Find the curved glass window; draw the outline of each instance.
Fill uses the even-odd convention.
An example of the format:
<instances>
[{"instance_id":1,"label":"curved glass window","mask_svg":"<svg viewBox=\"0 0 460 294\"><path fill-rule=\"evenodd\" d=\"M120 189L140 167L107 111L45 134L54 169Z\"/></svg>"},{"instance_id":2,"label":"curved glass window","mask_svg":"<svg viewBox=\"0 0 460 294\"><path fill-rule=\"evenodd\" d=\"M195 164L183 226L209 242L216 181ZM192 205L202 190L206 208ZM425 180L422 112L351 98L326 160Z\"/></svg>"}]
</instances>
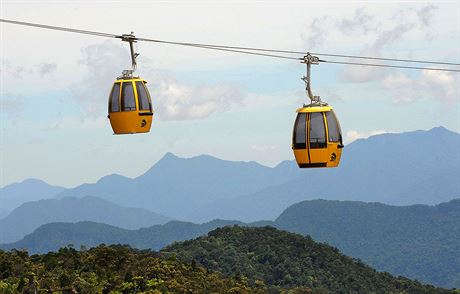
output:
<instances>
[{"instance_id":1,"label":"curved glass window","mask_svg":"<svg viewBox=\"0 0 460 294\"><path fill-rule=\"evenodd\" d=\"M115 83L113 87L110 95L109 106L109 112L116 112L120 111L119 98L120 89L120 85L119 83Z\"/></svg>"},{"instance_id":2,"label":"curved glass window","mask_svg":"<svg viewBox=\"0 0 460 294\"><path fill-rule=\"evenodd\" d=\"M121 107L122 111L135 111L136 109L136 105L133 88L132 82L123 82L122 84L121 103Z\"/></svg>"},{"instance_id":3,"label":"curved glass window","mask_svg":"<svg viewBox=\"0 0 460 294\"><path fill-rule=\"evenodd\" d=\"M306 149L306 113L298 113L295 123L294 128L293 139L293 143L294 149Z\"/></svg>"},{"instance_id":4,"label":"curved glass window","mask_svg":"<svg viewBox=\"0 0 460 294\"><path fill-rule=\"evenodd\" d=\"M314 149L315 148L326 148L327 146L326 139L325 124L324 126L323 113L321 112L311 112L310 115L310 148Z\"/></svg>"},{"instance_id":5,"label":"curved glass window","mask_svg":"<svg viewBox=\"0 0 460 294\"><path fill-rule=\"evenodd\" d=\"M136 84L138 98L139 104L139 109L142 110L150 110L151 112L151 106L150 99L145 86L143 82L139 81L137 81Z\"/></svg>"},{"instance_id":6,"label":"curved glass window","mask_svg":"<svg viewBox=\"0 0 460 294\"><path fill-rule=\"evenodd\" d=\"M328 127L329 142L340 142L340 144L342 140L340 126L338 122L334 112L332 110L327 112L326 111L326 116Z\"/></svg>"}]
</instances>

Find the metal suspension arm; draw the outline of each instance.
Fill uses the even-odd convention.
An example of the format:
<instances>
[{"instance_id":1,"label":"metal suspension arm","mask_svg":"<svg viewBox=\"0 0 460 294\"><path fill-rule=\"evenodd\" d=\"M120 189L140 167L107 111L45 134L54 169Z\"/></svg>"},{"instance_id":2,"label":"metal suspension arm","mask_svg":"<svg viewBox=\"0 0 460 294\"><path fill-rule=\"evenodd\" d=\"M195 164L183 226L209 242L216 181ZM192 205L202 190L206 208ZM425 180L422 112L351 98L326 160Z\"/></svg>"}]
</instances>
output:
<instances>
[{"instance_id":1,"label":"metal suspension arm","mask_svg":"<svg viewBox=\"0 0 460 294\"><path fill-rule=\"evenodd\" d=\"M130 52L132 63L132 72L134 72L137 68L137 64L136 59L139 54L134 52L134 44L132 44L137 42L137 38L133 35L133 32L130 33L132 34L123 34L121 37L122 41L125 41L129 43L130 48Z\"/></svg>"},{"instance_id":2,"label":"metal suspension arm","mask_svg":"<svg viewBox=\"0 0 460 294\"><path fill-rule=\"evenodd\" d=\"M309 53L308 52L301 62L306 64L307 66L306 77L305 75L302 79L305 83L306 87L306 91L308 96L312 103L319 102L320 102L320 97L318 96L314 96L311 87L311 65L314 64L319 64L319 58L315 56L313 56Z\"/></svg>"}]
</instances>

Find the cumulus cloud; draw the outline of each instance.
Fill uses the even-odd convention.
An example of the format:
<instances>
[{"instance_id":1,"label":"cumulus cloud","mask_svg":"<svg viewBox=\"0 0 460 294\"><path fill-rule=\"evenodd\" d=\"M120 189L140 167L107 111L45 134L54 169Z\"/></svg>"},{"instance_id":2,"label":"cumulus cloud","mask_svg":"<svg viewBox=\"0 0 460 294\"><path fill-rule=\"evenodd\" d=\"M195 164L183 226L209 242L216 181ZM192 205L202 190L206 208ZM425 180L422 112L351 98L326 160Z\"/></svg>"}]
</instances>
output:
<instances>
[{"instance_id":1,"label":"cumulus cloud","mask_svg":"<svg viewBox=\"0 0 460 294\"><path fill-rule=\"evenodd\" d=\"M157 109L158 117L163 120L184 120L205 118L214 113L228 111L232 105L241 103L243 96L237 87L223 84L199 86L191 86L180 84L175 78L172 77L154 81L157 84L152 87L157 100Z\"/></svg>"},{"instance_id":2,"label":"cumulus cloud","mask_svg":"<svg viewBox=\"0 0 460 294\"><path fill-rule=\"evenodd\" d=\"M37 71L41 78L52 73L56 71L57 67L58 66L54 63L43 63L39 65L38 64Z\"/></svg>"},{"instance_id":3,"label":"cumulus cloud","mask_svg":"<svg viewBox=\"0 0 460 294\"><path fill-rule=\"evenodd\" d=\"M450 105L456 102L459 96L459 88L460 86L453 73L425 70L424 69L420 77L411 77L400 72L396 72L389 75L382 81L382 86L386 89L393 90L392 101L397 104L411 103L420 99L437 99Z\"/></svg>"},{"instance_id":4,"label":"cumulus cloud","mask_svg":"<svg viewBox=\"0 0 460 294\"><path fill-rule=\"evenodd\" d=\"M6 114L13 115L23 111L26 106L26 102L25 98L21 95L6 93L2 93L1 97L0 98L0 104L1 112Z\"/></svg>"},{"instance_id":5,"label":"cumulus cloud","mask_svg":"<svg viewBox=\"0 0 460 294\"><path fill-rule=\"evenodd\" d=\"M366 13L364 7L356 9L353 18L344 18L337 21L336 25L339 30L344 34L366 34L370 31L376 29L373 23L373 18L370 14Z\"/></svg>"},{"instance_id":6,"label":"cumulus cloud","mask_svg":"<svg viewBox=\"0 0 460 294\"><path fill-rule=\"evenodd\" d=\"M37 64L29 66L17 65L12 64L7 60L2 60L2 69L8 74L20 79L26 79L37 75L42 78L49 74L50 74L56 71L57 67L56 63L45 63Z\"/></svg>"},{"instance_id":7,"label":"cumulus cloud","mask_svg":"<svg viewBox=\"0 0 460 294\"><path fill-rule=\"evenodd\" d=\"M147 85L152 96L154 109L158 119L163 120L184 120L205 118L215 113L228 111L235 104L239 104L244 97L237 86L226 84L198 85L189 85L180 81L170 72L156 68L150 59L144 57L141 60L138 73L149 82ZM88 76L73 87L74 97L83 105L86 116L99 116L101 112L106 111L107 97L113 82L117 75L121 75L121 70L130 68L130 60L128 49L115 45L110 40L100 44L92 45L82 49L82 58L80 63L88 69Z\"/></svg>"},{"instance_id":8,"label":"cumulus cloud","mask_svg":"<svg viewBox=\"0 0 460 294\"><path fill-rule=\"evenodd\" d=\"M302 34L306 47L311 48L324 47L329 44L336 44L337 40L341 40L342 45L353 44L362 44L362 49L352 55L380 57L410 58L413 52L408 52L402 55L400 51L397 55L391 54L392 50L409 38L418 38L422 36L434 38L436 32L430 31L437 7L433 5L429 4L418 9L408 8L402 8L389 14L373 14L364 8L357 8L351 16L339 17L324 16L320 18L314 18L311 22L307 32ZM346 65L341 68L338 73L338 79L343 82L358 83L363 83L380 81L397 71L376 67ZM340 60L353 62L362 61L353 59L346 60ZM371 63L380 63L376 59Z\"/></svg>"},{"instance_id":9,"label":"cumulus cloud","mask_svg":"<svg viewBox=\"0 0 460 294\"><path fill-rule=\"evenodd\" d=\"M347 144L348 144L358 139L368 138L368 137L372 136L377 135L388 133L389 132L384 130L380 130L362 131L362 132L355 130L349 130L351 131L347 131L345 140Z\"/></svg>"},{"instance_id":10,"label":"cumulus cloud","mask_svg":"<svg viewBox=\"0 0 460 294\"><path fill-rule=\"evenodd\" d=\"M276 147L272 145L252 145L251 148L251 150L259 152L264 152L271 151L276 149Z\"/></svg>"},{"instance_id":11,"label":"cumulus cloud","mask_svg":"<svg viewBox=\"0 0 460 294\"><path fill-rule=\"evenodd\" d=\"M431 4L430 4L417 11L417 15L420 21L423 26L428 27L431 25L434 16L434 12L437 8L437 7Z\"/></svg>"},{"instance_id":12,"label":"cumulus cloud","mask_svg":"<svg viewBox=\"0 0 460 294\"><path fill-rule=\"evenodd\" d=\"M312 49L317 48L321 46L325 43L328 32L328 28L330 25L330 17L325 16L318 18L314 18L310 24L308 29L308 33L304 33L301 37L305 42L308 48Z\"/></svg>"}]
</instances>

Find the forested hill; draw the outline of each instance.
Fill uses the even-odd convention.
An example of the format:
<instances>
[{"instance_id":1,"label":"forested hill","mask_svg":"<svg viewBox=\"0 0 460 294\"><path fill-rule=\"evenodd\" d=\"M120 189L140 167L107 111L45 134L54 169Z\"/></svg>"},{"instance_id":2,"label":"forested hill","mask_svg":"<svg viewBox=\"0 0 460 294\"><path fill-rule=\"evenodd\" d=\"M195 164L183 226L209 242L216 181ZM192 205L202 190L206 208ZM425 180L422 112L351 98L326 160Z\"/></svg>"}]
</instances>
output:
<instances>
[{"instance_id":1,"label":"forested hill","mask_svg":"<svg viewBox=\"0 0 460 294\"><path fill-rule=\"evenodd\" d=\"M241 227L236 226L220 228L212 231L206 236L197 239L173 244L160 251L166 256L176 255L179 259L185 262L196 262L211 270L222 272L228 277L246 276L251 284L258 280L262 280L273 290L302 286L307 287L313 290L328 293L447 293L448 291L421 284L402 277L395 277L387 273L380 273L358 261L343 255L336 249L330 246L314 242L311 238L288 232L278 230L272 227Z\"/></svg>"},{"instance_id":2,"label":"forested hill","mask_svg":"<svg viewBox=\"0 0 460 294\"><path fill-rule=\"evenodd\" d=\"M124 246L116 245L108 246L102 245L87 251L77 251L71 248L64 248L55 253L30 256L26 252L20 251L4 252L0 250L0 293L5 294L28 293L77 293L81 294L108 293L232 293L266 293L266 287L260 282L250 287L245 279L224 278L220 273L210 271L195 264L186 264L171 258L166 259L151 251L141 251Z\"/></svg>"},{"instance_id":3,"label":"forested hill","mask_svg":"<svg viewBox=\"0 0 460 294\"><path fill-rule=\"evenodd\" d=\"M349 201L337 201L317 200L300 202L286 209L275 221L275 226L284 230L311 236L315 240L327 243L337 247L348 256L358 257L368 264L382 271L386 271L427 282L431 284L460 288L460 199L450 201L434 206L421 205L403 206L391 206L378 203L368 203Z\"/></svg>"},{"instance_id":4,"label":"forested hill","mask_svg":"<svg viewBox=\"0 0 460 294\"><path fill-rule=\"evenodd\" d=\"M68 293L287 293L435 293L456 293L451 291L421 284L402 277L397 278L387 273L379 273L358 261L342 255L336 248L314 242L311 238L278 230L272 227L248 228L234 226L214 230L204 237L171 245L159 253L146 250L132 249L122 245L103 245L87 250L83 248L79 251L67 246L54 253L29 256L26 251L0 251L0 293L8 294L17 293L57 292Z\"/></svg>"}]
</instances>

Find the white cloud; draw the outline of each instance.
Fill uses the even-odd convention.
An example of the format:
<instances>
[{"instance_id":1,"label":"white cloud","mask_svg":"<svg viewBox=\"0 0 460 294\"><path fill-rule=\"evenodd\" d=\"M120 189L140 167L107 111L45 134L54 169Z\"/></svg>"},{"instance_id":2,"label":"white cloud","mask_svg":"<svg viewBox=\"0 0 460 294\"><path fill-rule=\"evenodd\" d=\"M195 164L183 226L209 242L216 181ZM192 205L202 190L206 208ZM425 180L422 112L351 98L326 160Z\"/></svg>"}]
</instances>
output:
<instances>
[{"instance_id":1,"label":"white cloud","mask_svg":"<svg viewBox=\"0 0 460 294\"><path fill-rule=\"evenodd\" d=\"M336 25L339 30L344 34L366 34L370 31L376 29L375 24L372 23L374 17L366 12L362 6L361 8L356 9L354 14L352 18L344 18L337 21Z\"/></svg>"},{"instance_id":2,"label":"white cloud","mask_svg":"<svg viewBox=\"0 0 460 294\"><path fill-rule=\"evenodd\" d=\"M23 111L26 106L26 101L24 97L25 96L15 94L7 93L2 93L1 97L0 98L0 106L1 112L6 114L13 115Z\"/></svg>"},{"instance_id":3,"label":"white cloud","mask_svg":"<svg viewBox=\"0 0 460 294\"><path fill-rule=\"evenodd\" d=\"M354 55L378 57L411 58L412 50L405 52L397 50L397 54L393 53L400 45L405 43L409 40L423 40L427 35L431 39L435 38L437 32L431 29L437 7L429 4L420 8L406 7L388 12L373 11L369 8L362 7L355 9L353 15L339 16L323 16L315 18L311 21L308 32L301 34L307 48L318 48L317 51L334 52L330 48L337 44L343 48L350 43L355 48L362 47L349 55ZM349 65L341 67L338 73L338 79L343 82L362 83L380 81L397 70L376 67ZM346 59L340 59L340 61L355 62L382 63L378 60ZM335 57L323 57L327 60L338 61Z\"/></svg>"},{"instance_id":4,"label":"white cloud","mask_svg":"<svg viewBox=\"0 0 460 294\"><path fill-rule=\"evenodd\" d=\"M156 103L154 103L157 107L158 118L162 120L177 120L200 119L205 118L214 113L223 112L227 111L235 104L240 104L243 97L237 87L229 85L223 84L199 86L191 86L180 84L175 78L164 78L160 80L157 80L151 88L156 98Z\"/></svg>"},{"instance_id":5,"label":"white cloud","mask_svg":"<svg viewBox=\"0 0 460 294\"><path fill-rule=\"evenodd\" d=\"M272 145L257 145L255 144L251 146L251 150L259 152L264 152L271 151L276 149L276 147Z\"/></svg>"},{"instance_id":6,"label":"white cloud","mask_svg":"<svg viewBox=\"0 0 460 294\"><path fill-rule=\"evenodd\" d=\"M51 74L56 71L57 67L57 64L53 63L43 63L39 65L38 64L37 70L41 78L42 77Z\"/></svg>"},{"instance_id":7,"label":"white cloud","mask_svg":"<svg viewBox=\"0 0 460 294\"><path fill-rule=\"evenodd\" d=\"M426 6L417 11L417 13L419 20L423 26L429 27L432 23L434 16L434 11L438 9L439 8L431 4L430 4Z\"/></svg>"},{"instance_id":8,"label":"white cloud","mask_svg":"<svg viewBox=\"0 0 460 294\"><path fill-rule=\"evenodd\" d=\"M393 103L400 104L411 103L421 99L432 99L444 102L450 105L456 102L459 96L459 88L460 86L453 73L425 70L423 70L421 76L411 77L410 76L400 72L395 72L387 76L381 83L384 89L391 90Z\"/></svg>"},{"instance_id":9,"label":"white cloud","mask_svg":"<svg viewBox=\"0 0 460 294\"><path fill-rule=\"evenodd\" d=\"M325 43L329 31L327 27L331 26L330 25L330 19L329 16L317 17L312 20L309 26L308 32L301 35L302 39L305 41L307 48L313 49L317 48L321 46Z\"/></svg>"},{"instance_id":10,"label":"white cloud","mask_svg":"<svg viewBox=\"0 0 460 294\"><path fill-rule=\"evenodd\" d=\"M360 139L367 138L372 136L377 135L388 133L388 131L384 130L380 130L362 131L362 132L355 130L351 130L346 132L345 142L348 144L358 139Z\"/></svg>"}]
</instances>

